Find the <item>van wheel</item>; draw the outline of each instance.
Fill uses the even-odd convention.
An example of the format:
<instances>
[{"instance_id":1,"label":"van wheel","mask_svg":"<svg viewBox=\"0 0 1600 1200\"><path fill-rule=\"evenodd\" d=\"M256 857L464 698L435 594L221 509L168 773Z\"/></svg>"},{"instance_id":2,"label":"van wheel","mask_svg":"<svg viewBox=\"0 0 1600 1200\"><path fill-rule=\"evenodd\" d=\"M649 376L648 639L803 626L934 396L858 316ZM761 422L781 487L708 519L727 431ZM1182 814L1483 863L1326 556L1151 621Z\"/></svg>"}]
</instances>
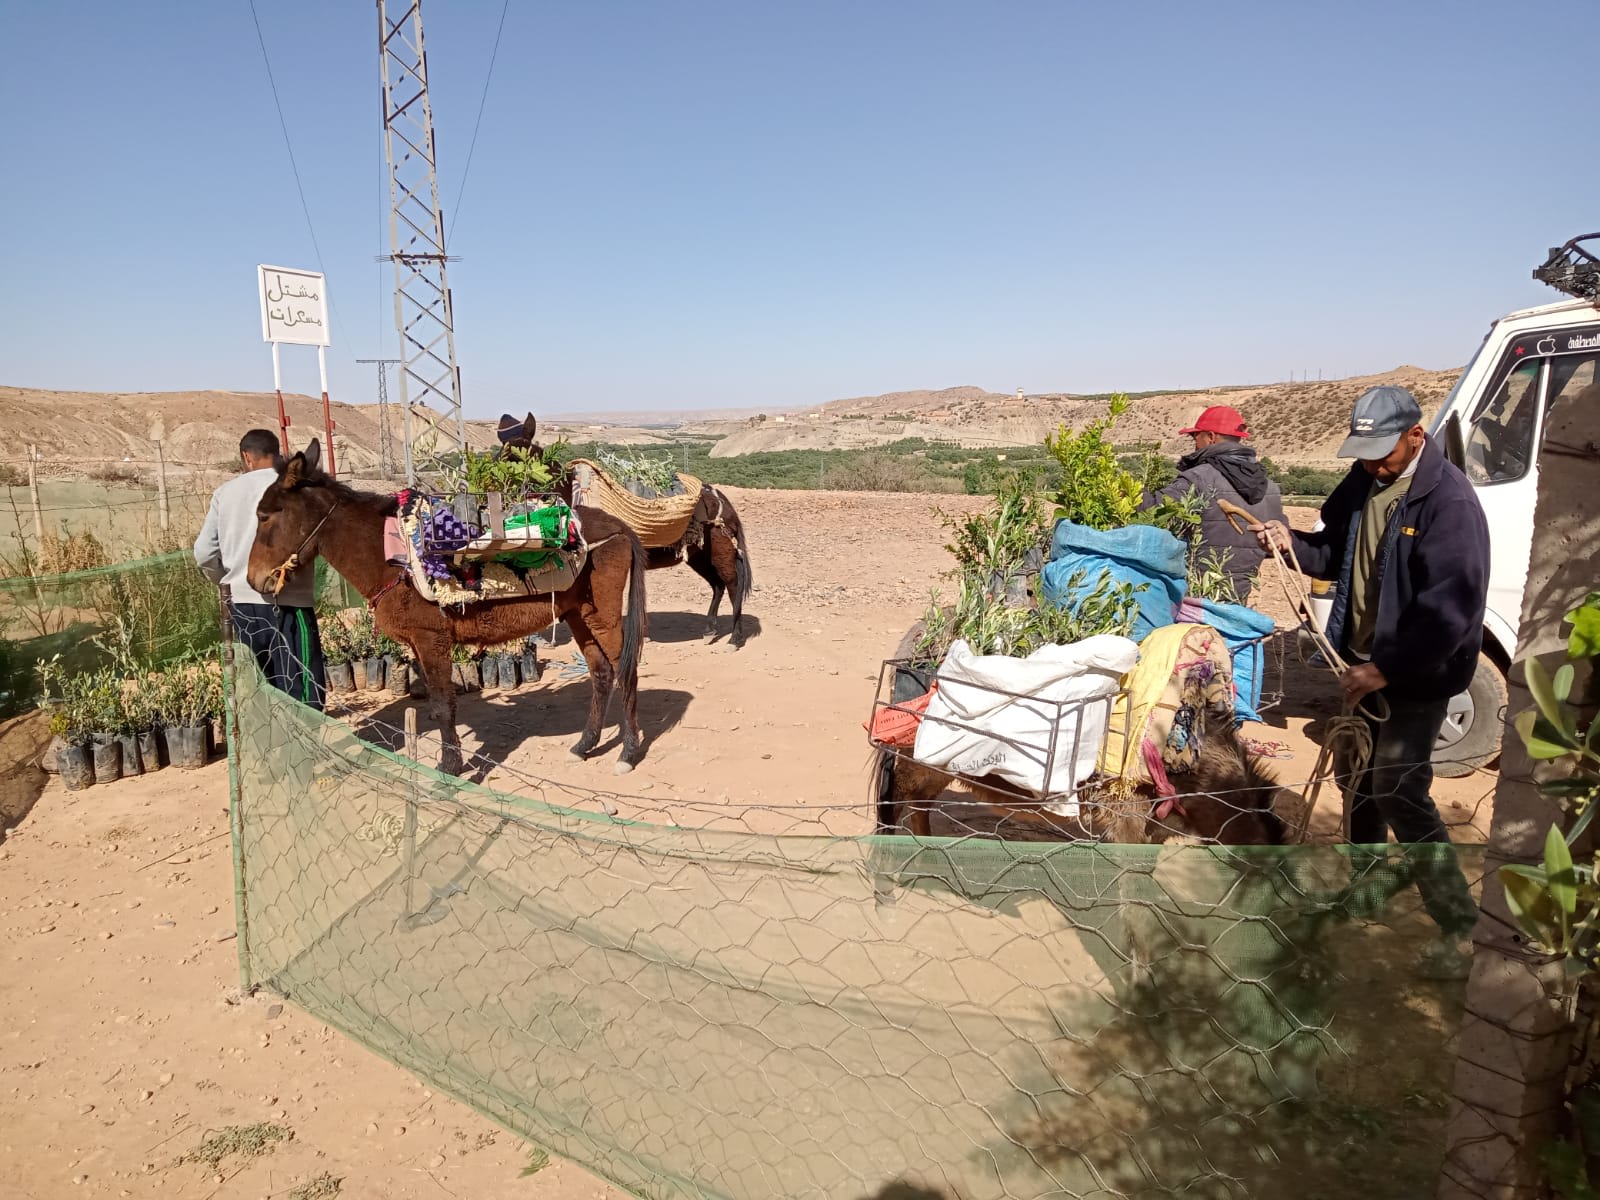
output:
<instances>
[{"instance_id":1,"label":"van wheel","mask_svg":"<svg viewBox=\"0 0 1600 1200\"><path fill-rule=\"evenodd\" d=\"M1475 674L1466 691L1450 699L1444 724L1434 748L1432 758L1435 775L1448 778L1462 777L1496 759L1500 752L1507 697L1505 678L1499 667L1486 655L1480 655Z\"/></svg>"}]
</instances>

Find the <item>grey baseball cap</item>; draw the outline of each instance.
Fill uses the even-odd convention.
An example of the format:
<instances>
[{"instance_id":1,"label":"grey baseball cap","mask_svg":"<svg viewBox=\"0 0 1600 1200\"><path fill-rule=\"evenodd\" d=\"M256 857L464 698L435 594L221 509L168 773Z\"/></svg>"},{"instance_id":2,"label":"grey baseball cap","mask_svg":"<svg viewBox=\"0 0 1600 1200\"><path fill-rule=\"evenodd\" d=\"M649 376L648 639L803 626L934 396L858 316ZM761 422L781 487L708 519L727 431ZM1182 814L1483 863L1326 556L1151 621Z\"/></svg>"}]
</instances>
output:
<instances>
[{"instance_id":1,"label":"grey baseball cap","mask_svg":"<svg viewBox=\"0 0 1600 1200\"><path fill-rule=\"evenodd\" d=\"M1402 435L1422 421L1422 410L1408 389L1392 386L1378 386L1368 390L1355 401L1350 420L1350 432L1338 451L1337 457L1367 460L1383 459L1392 451Z\"/></svg>"}]
</instances>

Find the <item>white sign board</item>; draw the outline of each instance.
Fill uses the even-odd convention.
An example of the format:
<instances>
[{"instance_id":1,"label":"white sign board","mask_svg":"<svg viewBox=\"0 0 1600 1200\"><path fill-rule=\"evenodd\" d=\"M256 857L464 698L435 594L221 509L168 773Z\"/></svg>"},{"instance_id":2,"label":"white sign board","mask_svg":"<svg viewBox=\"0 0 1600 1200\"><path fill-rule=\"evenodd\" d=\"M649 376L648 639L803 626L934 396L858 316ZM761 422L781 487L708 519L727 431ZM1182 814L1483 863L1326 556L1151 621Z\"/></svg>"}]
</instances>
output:
<instances>
[{"instance_id":1,"label":"white sign board","mask_svg":"<svg viewBox=\"0 0 1600 1200\"><path fill-rule=\"evenodd\" d=\"M260 297L263 337L265 342L321 346L329 346L327 293L324 276L318 273L258 264L258 284Z\"/></svg>"}]
</instances>

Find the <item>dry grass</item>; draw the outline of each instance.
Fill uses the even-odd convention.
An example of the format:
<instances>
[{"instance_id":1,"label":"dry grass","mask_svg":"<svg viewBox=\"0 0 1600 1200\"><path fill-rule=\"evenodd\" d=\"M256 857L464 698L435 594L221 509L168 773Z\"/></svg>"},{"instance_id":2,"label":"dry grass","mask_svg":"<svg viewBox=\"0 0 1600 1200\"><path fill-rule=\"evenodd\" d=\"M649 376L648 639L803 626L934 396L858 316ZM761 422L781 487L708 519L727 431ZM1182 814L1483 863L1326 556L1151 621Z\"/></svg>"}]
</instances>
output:
<instances>
[{"instance_id":1,"label":"dry grass","mask_svg":"<svg viewBox=\"0 0 1600 1200\"><path fill-rule=\"evenodd\" d=\"M225 1159L236 1154L247 1158L263 1156L275 1150L278 1144L294 1140L294 1131L287 1126L274 1123L259 1123L247 1126L229 1126L209 1133L196 1148L177 1159L179 1164L198 1163L213 1171L217 1170Z\"/></svg>"}]
</instances>

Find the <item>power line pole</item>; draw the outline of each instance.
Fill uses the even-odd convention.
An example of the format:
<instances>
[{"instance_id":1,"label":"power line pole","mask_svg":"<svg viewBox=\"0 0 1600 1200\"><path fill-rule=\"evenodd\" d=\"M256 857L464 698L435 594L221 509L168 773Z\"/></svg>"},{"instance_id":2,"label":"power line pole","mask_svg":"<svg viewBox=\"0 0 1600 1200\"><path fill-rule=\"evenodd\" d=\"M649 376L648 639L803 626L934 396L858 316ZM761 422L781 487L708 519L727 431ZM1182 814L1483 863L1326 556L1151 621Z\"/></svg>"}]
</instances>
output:
<instances>
[{"instance_id":1,"label":"power line pole","mask_svg":"<svg viewBox=\"0 0 1600 1200\"><path fill-rule=\"evenodd\" d=\"M435 140L429 97L420 0L408 0L397 23L388 18L386 0L377 0L385 150L390 182L390 257L395 269L395 319L401 357L400 398L403 413L405 470L408 483L415 483L413 416L421 420L436 437L440 435L464 451L466 439L454 340L452 299L447 281L444 225L439 198ZM427 406L435 400L444 411L437 414Z\"/></svg>"},{"instance_id":2,"label":"power line pole","mask_svg":"<svg viewBox=\"0 0 1600 1200\"><path fill-rule=\"evenodd\" d=\"M392 436L388 406L387 385L387 365L401 363L400 359L384 358L364 358L355 360L358 364L376 364L378 369L378 382L377 397L379 420L379 469L381 478L392 479L397 469L392 446Z\"/></svg>"}]
</instances>

